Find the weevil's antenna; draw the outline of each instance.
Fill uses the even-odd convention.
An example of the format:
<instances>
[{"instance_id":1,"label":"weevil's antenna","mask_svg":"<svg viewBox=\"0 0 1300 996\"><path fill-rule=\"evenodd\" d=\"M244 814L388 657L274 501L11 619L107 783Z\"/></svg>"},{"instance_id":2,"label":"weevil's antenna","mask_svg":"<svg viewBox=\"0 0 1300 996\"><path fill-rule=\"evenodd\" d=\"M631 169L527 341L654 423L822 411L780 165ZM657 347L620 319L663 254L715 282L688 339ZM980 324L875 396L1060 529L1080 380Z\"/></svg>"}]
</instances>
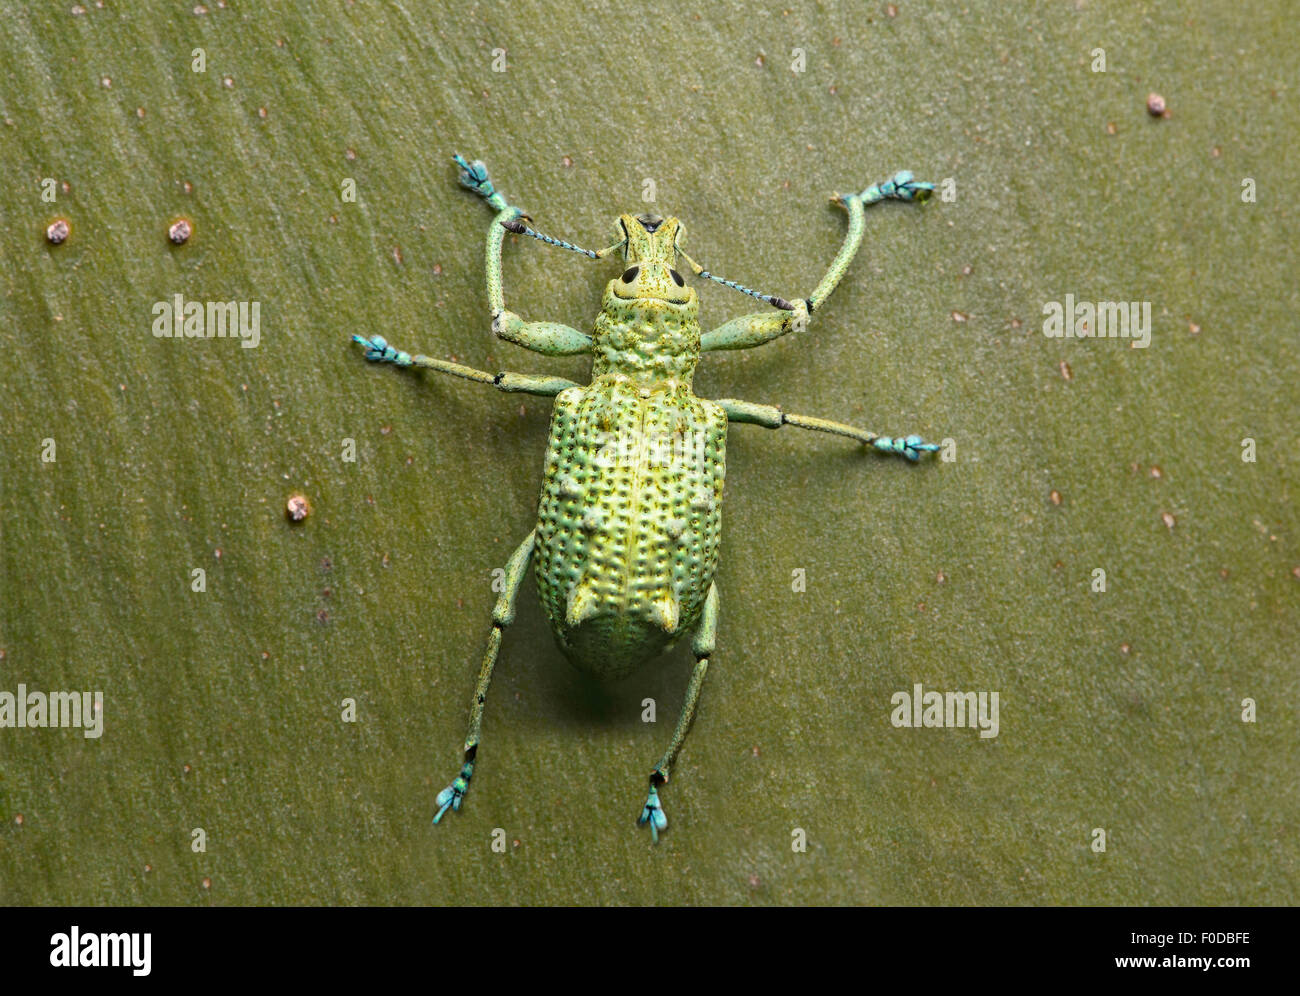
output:
<instances>
[{"instance_id":1,"label":"weevil's antenna","mask_svg":"<svg viewBox=\"0 0 1300 996\"><path fill-rule=\"evenodd\" d=\"M623 240L613 245L599 251L589 250L566 241L553 238L537 231L524 224L520 219L528 217L523 215L518 218L500 222L502 226L512 233L529 236L549 245L577 252L594 260L601 259L624 246L627 240Z\"/></svg>"},{"instance_id":2,"label":"weevil's antenna","mask_svg":"<svg viewBox=\"0 0 1300 996\"><path fill-rule=\"evenodd\" d=\"M677 252L688 264L696 275L703 277L750 296L781 310L788 311L794 311L794 305L785 299L778 296L762 294L736 282L719 277L707 271L692 259L685 251L678 247Z\"/></svg>"}]
</instances>

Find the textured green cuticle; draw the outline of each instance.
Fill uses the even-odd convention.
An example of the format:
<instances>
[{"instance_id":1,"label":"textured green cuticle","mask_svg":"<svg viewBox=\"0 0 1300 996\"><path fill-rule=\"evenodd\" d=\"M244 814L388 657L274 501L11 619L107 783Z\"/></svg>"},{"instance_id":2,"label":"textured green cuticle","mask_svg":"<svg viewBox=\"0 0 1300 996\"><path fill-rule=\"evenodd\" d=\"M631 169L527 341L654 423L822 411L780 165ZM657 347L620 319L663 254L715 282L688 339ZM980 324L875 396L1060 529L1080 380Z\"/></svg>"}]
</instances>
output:
<instances>
[{"instance_id":1,"label":"textured green cuticle","mask_svg":"<svg viewBox=\"0 0 1300 996\"><path fill-rule=\"evenodd\" d=\"M597 252L535 230L495 186L483 164L454 156L462 184L483 199L494 213L484 248L487 291L493 332L505 341L548 356L590 354L592 374L585 386L561 378L504 371L494 373L399 350L380 336L353 336L370 361L430 369L509 391L555 398L535 527L509 558L476 684L461 774L437 795L435 823L462 806L478 756L485 705L504 633L513 621L516 596L530 567L558 647L577 668L599 679L621 679L689 636L696 659L684 704L667 748L652 770L647 798L638 819L656 841L668 824L659 795L690 728L714 651L719 605L717 584L729 422L746 423L773 429L789 426L851 438L875 452L916 459L939 448L914 435L887 436L818 417L787 413L776 406L732 399L707 400L694 395L693 378L702 352L751 348L804 328L844 277L863 240L864 207L884 200L923 201L933 188L904 172L839 200L849 215L845 241L816 288L803 298L761 293L707 271L684 253L679 219L627 214L618 217L619 241ZM609 280L591 334L554 322L528 320L505 306L501 256L508 233L599 260L621 256L620 272ZM732 319L707 332L700 330L698 292L684 280L681 268L755 298L770 309Z\"/></svg>"}]
</instances>

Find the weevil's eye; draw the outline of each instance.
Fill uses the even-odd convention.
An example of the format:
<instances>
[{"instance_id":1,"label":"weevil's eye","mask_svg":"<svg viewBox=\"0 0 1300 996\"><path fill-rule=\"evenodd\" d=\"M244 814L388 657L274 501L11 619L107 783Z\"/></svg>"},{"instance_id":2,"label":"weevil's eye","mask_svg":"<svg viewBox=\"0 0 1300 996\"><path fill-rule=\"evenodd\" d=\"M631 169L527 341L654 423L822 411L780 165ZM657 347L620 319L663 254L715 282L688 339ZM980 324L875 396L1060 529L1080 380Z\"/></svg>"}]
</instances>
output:
<instances>
[{"instance_id":1,"label":"weevil's eye","mask_svg":"<svg viewBox=\"0 0 1300 996\"><path fill-rule=\"evenodd\" d=\"M632 266L623 273L621 278L624 283L630 283L635 280L639 272L639 266Z\"/></svg>"},{"instance_id":2,"label":"weevil's eye","mask_svg":"<svg viewBox=\"0 0 1300 996\"><path fill-rule=\"evenodd\" d=\"M684 283L683 279L679 272L674 269L670 268L670 275L678 287L683 287Z\"/></svg>"}]
</instances>

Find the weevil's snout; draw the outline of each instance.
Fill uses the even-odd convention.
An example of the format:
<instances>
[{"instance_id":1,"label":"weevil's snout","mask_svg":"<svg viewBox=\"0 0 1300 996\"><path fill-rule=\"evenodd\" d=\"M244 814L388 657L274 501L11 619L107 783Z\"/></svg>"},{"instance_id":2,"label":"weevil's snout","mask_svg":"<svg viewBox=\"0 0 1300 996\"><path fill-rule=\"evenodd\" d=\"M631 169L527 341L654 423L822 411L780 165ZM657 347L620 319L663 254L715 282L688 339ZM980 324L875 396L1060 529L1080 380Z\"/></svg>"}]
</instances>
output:
<instances>
[{"instance_id":1,"label":"weevil's snout","mask_svg":"<svg viewBox=\"0 0 1300 996\"><path fill-rule=\"evenodd\" d=\"M624 236L625 269L619 278L611 282L610 288L616 296L625 299L655 299L683 305L695 299L695 290L687 286L681 273L676 269L677 243L682 227L678 219L646 213L635 216L625 214L619 218L619 230Z\"/></svg>"}]
</instances>

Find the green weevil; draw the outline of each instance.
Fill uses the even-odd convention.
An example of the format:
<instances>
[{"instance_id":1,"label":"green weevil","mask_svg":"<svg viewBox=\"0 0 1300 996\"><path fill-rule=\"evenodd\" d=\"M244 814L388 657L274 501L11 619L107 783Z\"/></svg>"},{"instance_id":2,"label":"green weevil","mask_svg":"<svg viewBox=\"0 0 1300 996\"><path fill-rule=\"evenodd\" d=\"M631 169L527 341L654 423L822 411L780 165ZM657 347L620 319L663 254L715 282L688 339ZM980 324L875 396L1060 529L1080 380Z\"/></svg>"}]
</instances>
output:
<instances>
[{"instance_id":1,"label":"green weevil","mask_svg":"<svg viewBox=\"0 0 1300 996\"><path fill-rule=\"evenodd\" d=\"M668 747L649 775L649 792L637 822L648 826L655 842L668 823L658 797L693 720L715 643L720 598L716 586L728 422L749 423L772 429L789 426L846 436L878 451L914 460L939 448L917 436L890 438L832 421L784 412L778 407L731 399L705 400L693 394L692 380L701 352L755 347L806 326L840 281L862 242L865 206L887 199L924 202L935 188L904 171L859 193L832 199L848 211L848 232L839 252L813 293L798 301L762 294L708 272L684 252L681 221L649 214L619 216L614 244L595 252L540 233L527 225L533 220L496 191L483 163L454 156L462 184L482 197L495 212L486 244L486 273L493 332L502 339L549 356L591 354L591 382L584 386L559 377L489 372L395 349L380 336L352 336L371 361L436 370L503 390L555 398L536 525L508 561L476 687L460 775L436 797L435 825L449 809L459 811L474 769L486 699L504 631L513 621L517 592L532 562L539 595L560 650L577 668L599 678L619 678L668 650L689 632L695 663L682 710ZM601 260L619 252L625 268L608 285L591 334L554 322L527 322L505 307L501 273L503 242L508 231ZM694 273L758 299L774 309L733 319L702 335L698 321L698 296L676 268L679 257Z\"/></svg>"}]
</instances>

